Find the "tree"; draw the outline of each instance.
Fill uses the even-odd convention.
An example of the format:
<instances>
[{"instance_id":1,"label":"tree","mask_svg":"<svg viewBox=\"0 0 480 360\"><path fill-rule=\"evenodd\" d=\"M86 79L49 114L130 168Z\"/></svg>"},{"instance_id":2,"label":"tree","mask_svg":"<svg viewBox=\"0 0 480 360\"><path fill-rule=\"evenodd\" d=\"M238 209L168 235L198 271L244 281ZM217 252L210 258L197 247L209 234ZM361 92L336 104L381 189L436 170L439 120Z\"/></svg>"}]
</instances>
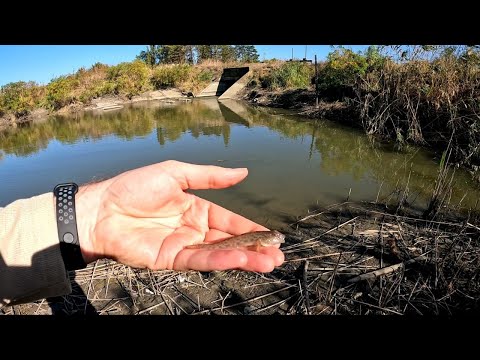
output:
<instances>
[{"instance_id":1,"label":"tree","mask_svg":"<svg viewBox=\"0 0 480 360\"><path fill-rule=\"evenodd\" d=\"M259 60L259 56L257 50L254 45L237 45L233 48L235 48L235 54L237 61L244 62L258 62Z\"/></svg>"},{"instance_id":2,"label":"tree","mask_svg":"<svg viewBox=\"0 0 480 360\"><path fill-rule=\"evenodd\" d=\"M204 61L208 59L212 59L214 55L214 46L210 45L197 45L196 47L198 59L198 62L200 62Z\"/></svg>"},{"instance_id":3,"label":"tree","mask_svg":"<svg viewBox=\"0 0 480 360\"><path fill-rule=\"evenodd\" d=\"M195 62L195 57L194 52L195 48L194 45L187 45L185 46L186 54L186 62L189 64L194 64Z\"/></svg>"},{"instance_id":4,"label":"tree","mask_svg":"<svg viewBox=\"0 0 480 360\"><path fill-rule=\"evenodd\" d=\"M236 56L234 47L230 45L221 45L217 46L217 59L222 61L223 62L235 61L236 60Z\"/></svg>"},{"instance_id":5,"label":"tree","mask_svg":"<svg viewBox=\"0 0 480 360\"><path fill-rule=\"evenodd\" d=\"M148 65L152 67L159 63L159 46L155 45L149 45L146 51L141 51L141 52L136 58L141 60L145 62Z\"/></svg>"},{"instance_id":6,"label":"tree","mask_svg":"<svg viewBox=\"0 0 480 360\"><path fill-rule=\"evenodd\" d=\"M146 50L141 52L136 58L143 61L152 67L158 64L182 64L186 62L192 64L194 60L194 54L192 45L149 45Z\"/></svg>"},{"instance_id":7,"label":"tree","mask_svg":"<svg viewBox=\"0 0 480 360\"><path fill-rule=\"evenodd\" d=\"M182 45L159 45L159 57L160 63L169 64L181 64L186 62L186 58L187 52L186 46Z\"/></svg>"}]
</instances>

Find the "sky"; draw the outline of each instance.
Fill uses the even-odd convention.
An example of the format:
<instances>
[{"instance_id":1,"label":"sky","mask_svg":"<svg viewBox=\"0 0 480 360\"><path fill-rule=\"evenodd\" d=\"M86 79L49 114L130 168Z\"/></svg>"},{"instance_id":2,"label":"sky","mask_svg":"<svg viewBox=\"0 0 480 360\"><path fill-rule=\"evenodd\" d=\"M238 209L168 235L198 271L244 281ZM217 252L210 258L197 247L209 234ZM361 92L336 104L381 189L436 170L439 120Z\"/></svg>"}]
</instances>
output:
<instances>
[{"instance_id":1,"label":"sky","mask_svg":"<svg viewBox=\"0 0 480 360\"><path fill-rule=\"evenodd\" d=\"M145 49L147 45L0 45L0 86L17 81L34 81L40 84L46 84L51 80L56 77L73 73L82 67L88 68L97 62L112 65L127 61L132 61L141 51ZM293 58L300 59L305 58L305 49L307 53L307 59L313 59L316 53L318 60L324 60L332 48L328 45L255 45L261 60L274 58L281 59L291 59L293 47ZM367 45L356 45L354 46L346 46L356 51L367 49Z\"/></svg>"}]
</instances>

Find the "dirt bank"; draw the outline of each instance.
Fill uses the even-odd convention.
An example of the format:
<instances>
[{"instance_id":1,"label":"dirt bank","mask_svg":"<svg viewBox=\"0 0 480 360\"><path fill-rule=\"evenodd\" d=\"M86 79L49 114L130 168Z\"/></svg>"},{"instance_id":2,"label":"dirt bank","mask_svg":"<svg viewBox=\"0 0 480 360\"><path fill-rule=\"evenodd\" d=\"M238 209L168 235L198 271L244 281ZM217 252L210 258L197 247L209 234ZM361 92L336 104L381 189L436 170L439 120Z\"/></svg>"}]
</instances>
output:
<instances>
[{"instance_id":1,"label":"dirt bank","mask_svg":"<svg viewBox=\"0 0 480 360\"><path fill-rule=\"evenodd\" d=\"M239 94L238 99L246 101L253 105L294 110L299 115L309 118L323 118L357 127L359 122L354 120L358 118L358 114L347 103L339 101L331 102L319 101L318 108L316 105L316 98L315 91L308 89L302 89L279 91L270 91L262 89L250 89L246 88Z\"/></svg>"}]
</instances>

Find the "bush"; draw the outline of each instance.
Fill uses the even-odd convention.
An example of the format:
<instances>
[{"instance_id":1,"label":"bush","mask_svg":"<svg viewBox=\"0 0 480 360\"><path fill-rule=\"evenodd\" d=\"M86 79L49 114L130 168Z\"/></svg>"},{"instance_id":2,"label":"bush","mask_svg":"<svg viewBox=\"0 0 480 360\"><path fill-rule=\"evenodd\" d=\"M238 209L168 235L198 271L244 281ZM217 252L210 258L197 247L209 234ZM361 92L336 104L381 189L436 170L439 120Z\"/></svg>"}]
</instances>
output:
<instances>
[{"instance_id":1,"label":"bush","mask_svg":"<svg viewBox=\"0 0 480 360\"><path fill-rule=\"evenodd\" d=\"M147 65L143 61L137 60L130 63L125 62L108 69L107 79L116 84L115 93L127 96L129 99L134 96L142 92L150 90L151 88L149 81L150 71Z\"/></svg>"},{"instance_id":2,"label":"bush","mask_svg":"<svg viewBox=\"0 0 480 360\"><path fill-rule=\"evenodd\" d=\"M108 80L104 80L87 89L82 92L79 97L79 100L86 103L95 98L110 94L114 94L117 88L116 84Z\"/></svg>"},{"instance_id":3,"label":"bush","mask_svg":"<svg viewBox=\"0 0 480 360\"><path fill-rule=\"evenodd\" d=\"M43 87L38 86L35 82L25 82L21 81L21 82L10 83L2 87L0 91L0 116L7 112L12 112L17 116L21 116L26 114L39 105L44 91Z\"/></svg>"},{"instance_id":4,"label":"bush","mask_svg":"<svg viewBox=\"0 0 480 360\"><path fill-rule=\"evenodd\" d=\"M73 92L73 90L77 87L79 83L78 79L75 76L71 75L69 76L61 76L52 80L47 86L47 92L45 102L46 106L55 110L59 109L74 102L75 98Z\"/></svg>"},{"instance_id":5,"label":"bush","mask_svg":"<svg viewBox=\"0 0 480 360\"><path fill-rule=\"evenodd\" d=\"M300 62L292 62L283 63L280 67L274 69L267 75L260 79L262 87L273 90L280 89L291 89L306 88L310 86L312 74L314 70L311 64Z\"/></svg>"},{"instance_id":6,"label":"bush","mask_svg":"<svg viewBox=\"0 0 480 360\"><path fill-rule=\"evenodd\" d=\"M183 64L181 65L163 65L156 67L151 78L151 82L154 88L158 89L177 86L188 79L193 67L189 65Z\"/></svg>"},{"instance_id":7,"label":"bush","mask_svg":"<svg viewBox=\"0 0 480 360\"><path fill-rule=\"evenodd\" d=\"M367 57L356 53L348 49L342 48L336 50L328 55L327 60L323 66L319 70L319 89L328 95L326 96L342 97L348 88L352 88L359 76L365 76L368 66Z\"/></svg>"}]
</instances>

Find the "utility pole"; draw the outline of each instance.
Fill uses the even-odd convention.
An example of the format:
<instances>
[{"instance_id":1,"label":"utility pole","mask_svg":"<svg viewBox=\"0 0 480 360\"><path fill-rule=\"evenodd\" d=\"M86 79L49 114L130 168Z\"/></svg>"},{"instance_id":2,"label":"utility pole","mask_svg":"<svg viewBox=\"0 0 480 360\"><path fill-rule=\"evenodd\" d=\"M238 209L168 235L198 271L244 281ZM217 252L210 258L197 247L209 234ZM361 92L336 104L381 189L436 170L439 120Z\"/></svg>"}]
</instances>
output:
<instances>
[{"instance_id":1,"label":"utility pole","mask_svg":"<svg viewBox=\"0 0 480 360\"><path fill-rule=\"evenodd\" d=\"M307 57L307 44L305 47L305 54L304 58L306 61Z\"/></svg>"},{"instance_id":2,"label":"utility pole","mask_svg":"<svg viewBox=\"0 0 480 360\"><path fill-rule=\"evenodd\" d=\"M294 50L292 46L292 56L291 60L293 61L294 56L293 53L294 55Z\"/></svg>"}]
</instances>

